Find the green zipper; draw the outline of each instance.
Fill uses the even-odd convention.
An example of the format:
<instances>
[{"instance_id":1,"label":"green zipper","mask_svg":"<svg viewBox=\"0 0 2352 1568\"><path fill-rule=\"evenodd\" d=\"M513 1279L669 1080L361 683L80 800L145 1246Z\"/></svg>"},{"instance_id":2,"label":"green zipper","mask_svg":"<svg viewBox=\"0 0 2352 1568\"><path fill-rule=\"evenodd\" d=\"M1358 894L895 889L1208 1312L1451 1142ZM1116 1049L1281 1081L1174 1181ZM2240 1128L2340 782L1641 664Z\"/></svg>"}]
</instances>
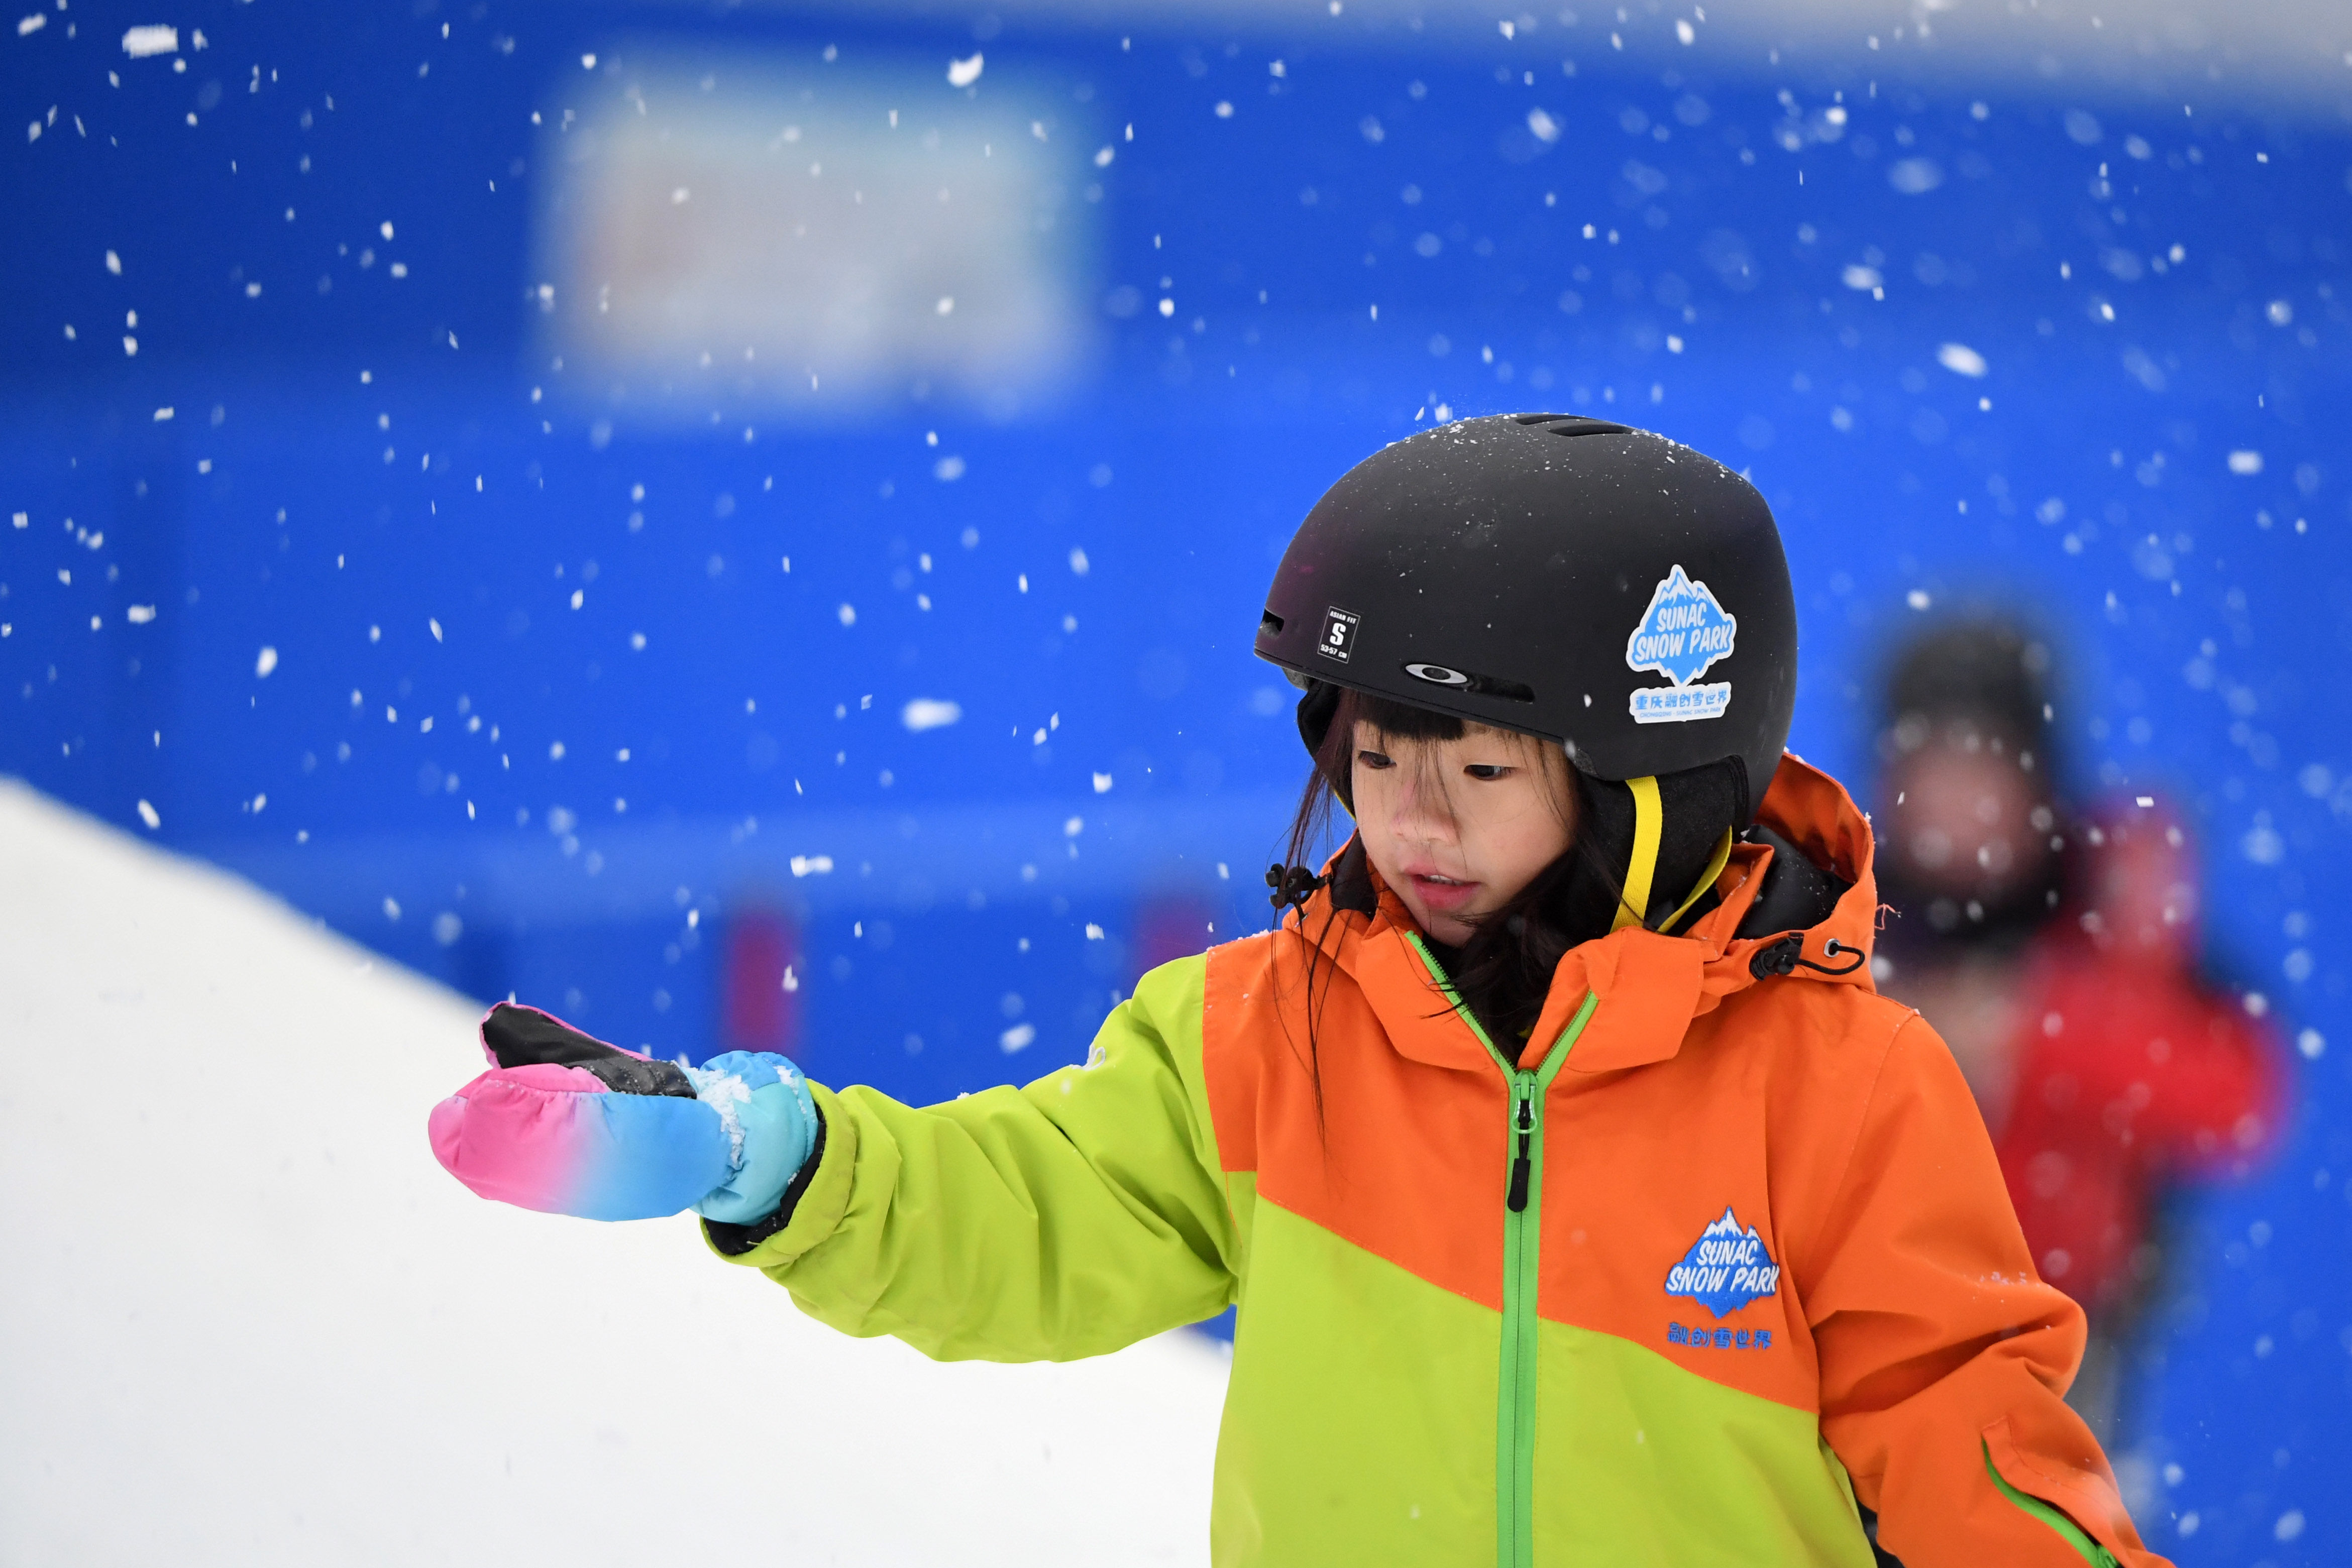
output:
<instances>
[{"instance_id":1,"label":"green zipper","mask_svg":"<svg viewBox=\"0 0 2352 1568\"><path fill-rule=\"evenodd\" d=\"M1544 1105L1549 1088L1597 1007L1597 996L1589 993L1540 1066L1533 1071L1519 1068L1495 1045L1417 935L1413 947L1459 1017L1503 1071L1509 1092L1507 1130L1509 1158L1505 1190L1504 1301L1497 1407L1497 1568L1533 1568L1534 1454L1538 1383L1538 1300L1542 1186Z\"/></svg>"},{"instance_id":2,"label":"green zipper","mask_svg":"<svg viewBox=\"0 0 2352 1568\"><path fill-rule=\"evenodd\" d=\"M1987 1471L1998 1490L2009 1501L2051 1528L2091 1568L2122 1568L2117 1560L2105 1547L2091 1538L2074 1520L2058 1509L2011 1486L1994 1465L1989 1447L1979 1439Z\"/></svg>"}]
</instances>

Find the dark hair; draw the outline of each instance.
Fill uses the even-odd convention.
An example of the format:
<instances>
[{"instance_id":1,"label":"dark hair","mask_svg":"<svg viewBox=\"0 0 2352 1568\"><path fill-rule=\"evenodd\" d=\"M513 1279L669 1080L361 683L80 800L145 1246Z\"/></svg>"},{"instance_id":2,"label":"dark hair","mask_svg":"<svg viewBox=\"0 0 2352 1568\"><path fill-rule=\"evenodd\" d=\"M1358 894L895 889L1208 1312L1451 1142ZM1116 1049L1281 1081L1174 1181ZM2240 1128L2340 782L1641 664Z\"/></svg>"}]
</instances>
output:
<instances>
[{"instance_id":1,"label":"dark hair","mask_svg":"<svg viewBox=\"0 0 2352 1568\"><path fill-rule=\"evenodd\" d=\"M1958 721L1965 730L1997 737L2021 758L2021 767L2051 779L2055 773L2056 727L2049 716L2052 655L2048 644L2014 622L1989 616L1949 622L1924 632L1896 651L1885 689L1878 743L1883 761L1919 749L1937 728Z\"/></svg>"},{"instance_id":2,"label":"dark hair","mask_svg":"<svg viewBox=\"0 0 2352 1568\"><path fill-rule=\"evenodd\" d=\"M1510 1056L1540 1015L1556 966L1570 948L1594 934L1591 913L1579 914L1569 895L1579 869L1589 870L1612 900L1622 896L1622 873L1609 864L1594 835L1580 830L1594 818L1589 789L1580 770L1569 764L1571 845L1504 904L1480 916L1449 971L1454 988L1497 1047ZM1356 726L1360 720L1389 738L1430 741L1459 740L1467 731L1464 719L1373 695L1342 690L1301 796L1288 836L1287 862L1304 863L1329 832L1334 801L1349 804ZM1308 1064L1321 1093L1315 1040L1318 1019L1314 989L1320 940L1310 942L1307 963ZM1337 907L1326 907L1325 921L1337 917ZM1549 747L1550 743L1529 737L1530 746Z\"/></svg>"}]
</instances>

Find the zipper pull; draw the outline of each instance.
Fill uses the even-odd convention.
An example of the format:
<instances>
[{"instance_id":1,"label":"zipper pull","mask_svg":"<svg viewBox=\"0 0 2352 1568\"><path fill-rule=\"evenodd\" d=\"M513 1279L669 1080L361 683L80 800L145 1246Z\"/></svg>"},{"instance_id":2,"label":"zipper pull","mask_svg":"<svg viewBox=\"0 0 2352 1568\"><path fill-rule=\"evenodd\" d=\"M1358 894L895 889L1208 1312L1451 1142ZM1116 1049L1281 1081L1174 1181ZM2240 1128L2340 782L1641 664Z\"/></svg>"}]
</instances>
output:
<instances>
[{"instance_id":1,"label":"zipper pull","mask_svg":"<svg viewBox=\"0 0 2352 1568\"><path fill-rule=\"evenodd\" d=\"M1523 1212L1527 1207L1531 1173L1530 1144L1533 1126L1531 1098L1523 1089L1517 1103L1516 1123L1517 1148L1510 1173L1507 1206L1511 1213Z\"/></svg>"}]
</instances>

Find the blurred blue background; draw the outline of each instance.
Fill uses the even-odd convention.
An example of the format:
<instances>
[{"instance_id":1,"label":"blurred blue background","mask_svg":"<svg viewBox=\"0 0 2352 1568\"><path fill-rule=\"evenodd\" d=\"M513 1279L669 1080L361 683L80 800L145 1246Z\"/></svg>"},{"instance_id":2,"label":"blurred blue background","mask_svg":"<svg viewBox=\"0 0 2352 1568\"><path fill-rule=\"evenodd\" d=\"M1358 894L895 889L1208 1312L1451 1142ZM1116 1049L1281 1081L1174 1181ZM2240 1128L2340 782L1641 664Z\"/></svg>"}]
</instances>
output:
<instances>
[{"instance_id":1,"label":"blurred blue background","mask_svg":"<svg viewBox=\"0 0 2352 1568\"><path fill-rule=\"evenodd\" d=\"M533 5L185 5L165 47L147 10L35 1L0 48L0 768L108 820L236 871L386 955L484 998L516 993L606 1037L673 1053L784 1043L819 1077L938 1098L1072 1061L1145 966L1266 922L1263 886L1303 773L1285 684L1247 652L1264 583L1296 520L1350 462L1433 420L1507 410L1609 411L1748 468L1781 519L1800 593L1804 657L1794 748L1864 787L1883 652L1940 614L2020 603L2055 636L2076 791L2164 791L2200 823L2214 967L2295 1041L2301 1106L2284 1150L2254 1180L2182 1200L2183 1275L2131 1377L2129 1451L2150 1543L2189 1563L2336 1562L2352 1542L2352 1103L2340 889L2352 871L2352 558L2347 551L2352 70L2282 83L2200 63L2011 68L1901 30L1785 48L1682 12L1258 12L938 14Z\"/></svg>"}]
</instances>

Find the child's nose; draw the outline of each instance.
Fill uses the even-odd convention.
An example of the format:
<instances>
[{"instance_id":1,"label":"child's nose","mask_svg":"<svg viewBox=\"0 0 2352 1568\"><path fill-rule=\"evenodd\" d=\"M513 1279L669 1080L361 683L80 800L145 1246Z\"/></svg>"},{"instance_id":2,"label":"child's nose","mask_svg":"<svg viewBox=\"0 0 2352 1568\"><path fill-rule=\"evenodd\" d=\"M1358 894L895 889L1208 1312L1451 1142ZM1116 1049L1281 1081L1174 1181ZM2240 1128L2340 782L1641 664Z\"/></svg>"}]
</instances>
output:
<instances>
[{"instance_id":1,"label":"child's nose","mask_svg":"<svg viewBox=\"0 0 2352 1568\"><path fill-rule=\"evenodd\" d=\"M1453 818L1435 791L1410 783L1399 791L1391 821L1391 831L1400 839L1428 842L1449 842L1454 837Z\"/></svg>"}]
</instances>

